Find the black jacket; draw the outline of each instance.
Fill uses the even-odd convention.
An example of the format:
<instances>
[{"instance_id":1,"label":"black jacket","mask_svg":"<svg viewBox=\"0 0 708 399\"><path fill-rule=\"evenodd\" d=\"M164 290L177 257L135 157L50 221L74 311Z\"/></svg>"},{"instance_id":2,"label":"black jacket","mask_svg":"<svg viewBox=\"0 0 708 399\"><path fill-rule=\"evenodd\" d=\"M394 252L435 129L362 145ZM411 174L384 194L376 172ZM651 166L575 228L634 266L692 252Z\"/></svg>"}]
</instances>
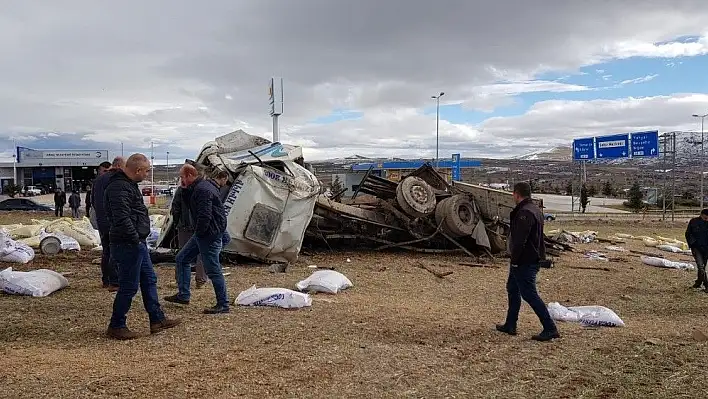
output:
<instances>
[{"instance_id":1,"label":"black jacket","mask_svg":"<svg viewBox=\"0 0 708 399\"><path fill-rule=\"evenodd\" d=\"M685 233L685 237L689 248L699 250L703 252L708 252L708 222L703 221L699 216L690 220Z\"/></svg>"},{"instance_id":2,"label":"black jacket","mask_svg":"<svg viewBox=\"0 0 708 399\"><path fill-rule=\"evenodd\" d=\"M59 207L63 207L66 203L67 202L66 193L62 191L54 194L54 202L55 206Z\"/></svg>"},{"instance_id":3,"label":"black jacket","mask_svg":"<svg viewBox=\"0 0 708 399\"><path fill-rule=\"evenodd\" d=\"M194 219L191 212L189 200L191 196L191 190L186 188L179 187L175 190L170 211L173 218L173 223L177 228L193 230L194 228Z\"/></svg>"},{"instance_id":4,"label":"black jacket","mask_svg":"<svg viewBox=\"0 0 708 399\"><path fill-rule=\"evenodd\" d=\"M542 212L530 199L526 199L518 204L511 213L510 217L511 221L511 230L509 240L509 250L511 258L511 264L517 266L538 265L540 260L545 260L545 247L543 231L544 223Z\"/></svg>"},{"instance_id":5,"label":"black jacket","mask_svg":"<svg viewBox=\"0 0 708 399\"><path fill-rule=\"evenodd\" d=\"M69 204L70 208L77 209L80 207L81 203L81 198L79 194L75 192L74 191L69 198Z\"/></svg>"},{"instance_id":6,"label":"black jacket","mask_svg":"<svg viewBox=\"0 0 708 399\"><path fill-rule=\"evenodd\" d=\"M223 204L220 198L218 185L212 180L206 180L199 178L190 185L191 195L189 200L191 212L194 218L195 235L200 238L221 237L226 229L226 216Z\"/></svg>"},{"instance_id":7,"label":"black jacket","mask_svg":"<svg viewBox=\"0 0 708 399\"><path fill-rule=\"evenodd\" d=\"M91 191L92 195L92 199L91 203L95 213L99 231L105 232L109 230L109 223L106 212L105 203L105 193L106 187L110 178L116 171L108 171L94 180L93 186Z\"/></svg>"},{"instance_id":8,"label":"black jacket","mask_svg":"<svg viewBox=\"0 0 708 399\"><path fill-rule=\"evenodd\" d=\"M142 194L136 183L129 179L123 171L116 171L109 176L104 195L105 212L109 223L109 234L111 243L117 242L137 244L144 241L150 235L150 221L147 208L144 203Z\"/></svg>"}]
</instances>

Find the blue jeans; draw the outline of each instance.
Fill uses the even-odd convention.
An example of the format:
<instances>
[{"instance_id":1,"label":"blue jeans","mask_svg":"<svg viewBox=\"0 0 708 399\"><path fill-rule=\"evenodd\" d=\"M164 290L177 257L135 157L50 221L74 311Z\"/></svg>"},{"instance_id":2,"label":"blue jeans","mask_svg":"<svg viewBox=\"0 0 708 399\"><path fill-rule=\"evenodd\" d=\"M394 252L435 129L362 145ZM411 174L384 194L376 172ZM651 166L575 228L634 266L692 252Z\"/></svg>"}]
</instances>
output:
<instances>
[{"instance_id":1,"label":"blue jeans","mask_svg":"<svg viewBox=\"0 0 708 399\"><path fill-rule=\"evenodd\" d=\"M112 243L110 245L112 258L118 264L119 286L113 305L113 312L109 327L114 328L121 328L126 327L126 316L131 306L133 298L140 289L145 309L149 316L150 323L156 323L162 321L165 317L158 300L157 285L157 278L150 257L146 243L142 242L138 244L126 243Z\"/></svg>"},{"instance_id":2,"label":"blue jeans","mask_svg":"<svg viewBox=\"0 0 708 399\"><path fill-rule=\"evenodd\" d=\"M182 248L176 256L176 272L178 288L178 298L187 301L190 299L191 265L200 254L207 275L211 281L215 292L217 302L217 306L229 307L229 304L225 281L222 270L219 258L224 239L222 235L209 238L199 238L194 234Z\"/></svg>"},{"instance_id":3,"label":"blue jeans","mask_svg":"<svg viewBox=\"0 0 708 399\"><path fill-rule=\"evenodd\" d=\"M547 332L553 332L557 331L556 325L552 319L545 304L538 294L536 286L536 279L539 269L538 265L515 266L511 265L506 286L508 297L508 310L505 325L509 327L516 327L522 299L529 304L543 325L543 330Z\"/></svg>"}]
</instances>

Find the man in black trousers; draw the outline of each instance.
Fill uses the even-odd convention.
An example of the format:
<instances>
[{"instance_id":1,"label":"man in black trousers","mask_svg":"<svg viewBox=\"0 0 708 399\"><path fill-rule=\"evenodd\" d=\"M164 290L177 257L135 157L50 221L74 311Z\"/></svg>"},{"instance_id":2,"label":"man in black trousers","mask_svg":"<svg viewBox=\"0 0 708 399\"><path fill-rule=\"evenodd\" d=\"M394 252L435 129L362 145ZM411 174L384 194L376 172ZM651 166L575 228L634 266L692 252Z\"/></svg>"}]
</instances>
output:
<instances>
[{"instance_id":1,"label":"man in black trousers","mask_svg":"<svg viewBox=\"0 0 708 399\"><path fill-rule=\"evenodd\" d=\"M698 217L691 219L688 225L685 233L685 237L688 245L691 250L697 265L697 278L693 286L696 289L704 287L705 292L708 292L708 279L706 275L706 263L708 260L708 209L703 209Z\"/></svg>"},{"instance_id":2,"label":"man in black trousers","mask_svg":"<svg viewBox=\"0 0 708 399\"><path fill-rule=\"evenodd\" d=\"M96 219L97 228L101 240L102 252L101 262L102 280L103 287L112 292L118 291L118 269L116 263L111 259L109 229L109 222L107 216L105 205L105 191L109 180L112 175L123 168L125 163L123 157L116 157L112 164L105 162L99 165L99 176L94 181L92 191L92 202Z\"/></svg>"},{"instance_id":3,"label":"man in black trousers","mask_svg":"<svg viewBox=\"0 0 708 399\"><path fill-rule=\"evenodd\" d=\"M531 186L525 182L519 182L514 187L513 196L517 205L511 213L511 231L508 239L508 248L510 256L510 269L506 287L508 295L508 310L505 323L496 325L496 330L512 335L516 335L517 322L522 298L529 304L543 325L543 330L540 334L532 336L532 340L547 341L560 337L556 326L549 313L545 304L537 292L536 279L541 263L545 262L545 247L543 231L544 221L542 211L531 201Z\"/></svg>"}]
</instances>

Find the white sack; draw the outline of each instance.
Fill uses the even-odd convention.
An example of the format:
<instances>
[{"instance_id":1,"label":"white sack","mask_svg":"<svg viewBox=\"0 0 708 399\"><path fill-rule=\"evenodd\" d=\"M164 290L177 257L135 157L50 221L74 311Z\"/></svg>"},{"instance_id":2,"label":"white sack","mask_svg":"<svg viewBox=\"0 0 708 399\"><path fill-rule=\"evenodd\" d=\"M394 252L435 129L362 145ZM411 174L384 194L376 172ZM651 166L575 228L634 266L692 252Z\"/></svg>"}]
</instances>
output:
<instances>
[{"instance_id":1,"label":"white sack","mask_svg":"<svg viewBox=\"0 0 708 399\"><path fill-rule=\"evenodd\" d=\"M667 252L677 253L681 253L685 252L680 248L672 245L667 244L664 244L656 246L657 249Z\"/></svg>"},{"instance_id":2,"label":"white sack","mask_svg":"<svg viewBox=\"0 0 708 399\"><path fill-rule=\"evenodd\" d=\"M69 285L68 280L60 274L51 270L45 269L41 269L29 272L13 271L11 267L0 272L0 290L10 294L25 295L36 297L44 297Z\"/></svg>"},{"instance_id":3,"label":"white sack","mask_svg":"<svg viewBox=\"0 0 708 399\"><path fill-rule=\"evenodd\" d=\"M25 264L31 261L35 255L34 250L28 245L24 243L12 240L4 231L0 233L0 262L17 263Z\"/></svg>"},{"instance_id":4,"label":"white sack","mask_svg":"<svg viewBox=\"0 0 708 399\"><path fill-rule=\"evenodd\" d=\"M84 220L78 221L73 221L69 219L58 219L50 223L45 228L46 233L60 233L73 238L84 248L91 248L100 245L100 237L97 231L91 227L90 222L84 218Z\"/></svg>"},{"instance_id":5,"label":"white sack","mask_svg":"<svg viewBox=\"0 0 708 399\"><path fill-rule=\"evenodd\" d=\"M285 308L295 308L310 307L312 302L311 297L307 294L283 288L258 288L254 285L239 294L236 299L235 304L242 306L267 306Z\"/></svg>"},{"instance_id":6,"label":"white sack","mask_svg":"<svg viewBox=\"0 0 708 399\"><path fill-rule=\"evenodd\" d=\"M580 306L567 308L557 302L550 302L547 306L549 312L552 318L557 321L570 322L579 322L585 326L597 326L620 327L625 327L624 323L615 312L608 308L601 306Z\"/></svg>"},{"instance_id":7,"label":"white sack","mask_svg":"<svg viewBox=\"0 0 708 399\"><path fill-rule=\"evenodd\" d=\"M340 291L354 286L346 276L339 272L332 270L318 270L311 274L308 278L297 283L296 288L300 291L308 291L321 292L333 294L336 294Z\"/></svg>"},{"instance_id":8,"label":"white sack","mask_svg":"<svg viewBox=\"0 0 708 399\"><path fill-rule=\"evenodd\" d=\"M687 270L694 270L696 266L690 263L676 262L665 259L653 257L642 256L641 261L645 264L657 267L678 269Z\"/></svg>"}]
</instances>

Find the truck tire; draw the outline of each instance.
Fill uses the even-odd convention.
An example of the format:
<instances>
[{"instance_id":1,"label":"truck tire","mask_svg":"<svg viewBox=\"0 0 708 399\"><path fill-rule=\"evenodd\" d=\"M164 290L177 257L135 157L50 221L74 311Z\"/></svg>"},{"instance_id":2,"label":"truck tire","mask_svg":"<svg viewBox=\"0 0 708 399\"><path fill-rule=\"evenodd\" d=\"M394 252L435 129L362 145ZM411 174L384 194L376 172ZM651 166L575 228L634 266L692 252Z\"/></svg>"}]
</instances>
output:
<instances>
[{"instance_id":1,"label":"truck tire","mask_svg":"<svg viewBox=\"0 0 708 399\"><path fill-rule=\"evenodd\" d=\"M408 215L412 217L419 218L427 216L433 213L436 207L436 197L433 189L428 183L417 177L412 176L406 178L398 184L396 191L396 196L397 202L401 209Z\"/></svg>"},{"instance_id":2,"label":"truck tire","mask_svg":"<svg viewBox=\"0 0 708 399\"><path fill-rule=\"evenodd\" d=\"M496 254L501 253L507 250L506 241L507 237L503 225L496 224L492 226L487 228L488 232L488 236L490 244L490 249L492 254Z\"/></svg>"},{"instance_id":3,"label":"truck tire","mask_svg":"<svg viewBox=\"0 0 708 399\"><path fill-rule=\"evenodd\" d=\"M476 226L478 219L473 205L466 195L460 194L444 199L438 205L435 212L435 218L438 225L443 221L443 230L447 233L456 237L468 236L472 234Z\"/></svg>"}]
</instances>

